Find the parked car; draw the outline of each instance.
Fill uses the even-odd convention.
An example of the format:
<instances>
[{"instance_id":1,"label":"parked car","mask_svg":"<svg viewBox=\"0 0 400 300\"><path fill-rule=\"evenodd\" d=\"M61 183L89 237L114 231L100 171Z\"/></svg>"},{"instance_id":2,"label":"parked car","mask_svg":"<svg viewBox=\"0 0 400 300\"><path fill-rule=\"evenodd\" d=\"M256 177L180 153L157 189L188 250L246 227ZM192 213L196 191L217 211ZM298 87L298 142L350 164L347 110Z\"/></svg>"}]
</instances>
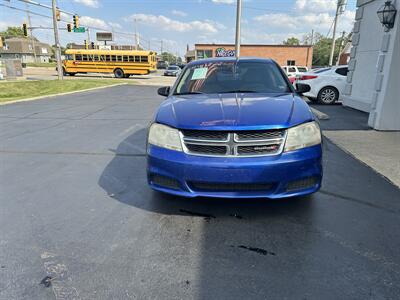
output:
<instances>
[{"instance_id":1,"label":"parked car","mask_svg":"<svg viewBox=\"0 0 400 300\"><path fill-rule=\"evenodd\" d=\"M282 68L288 77L292 84L294 83L297 76L305 72L308 72L308 68L304 66L282 66Z\"/></svg>"},{"instance_id":2,"label":"parked car","mask_svg":"<svg viewBox=\"0 0 400 300\"><path fill-rule=\"evenodd\" d=\"M157 69L167 69L169 65L170 64L166 61L158 61L157 64Z\"/></svg>"},{"instance_id":3,"label":"parked car","mask_svg":"<svg viewBox=\"0 0 400 300\"><path fill-rule=\"evenodd\" d=\"M343 93L345 87L348 70L348 66L333 66L335 67L325 68L320 69L310 72L304 73L297 77L296 83L306 84L310 86L310 91L304 94L304 96L308 97L313 101L317 101L323 104L332 104L337 101L340 100Z\"/></svg>"},{"instance_id":4,"label":"parked car","mask_svg":"<svg viewBox=\"0 0 400 300\"><path fill-rule=\"evenodd\" d=\"M149 186L157 191L189 197L203 196L233 198L259 197L280 198L310 194L320 189L322 174L321 155L322 157L321 133L316 119L306 103L298 94L310 90L307 85L297 84L297 92L275 62L269 59L253 58L213 58L189 63L173 87L161 87L157 94L168 97L160 106L149 129L147 147L147 173Z\"/></svg>"},{"instance_id":5,"label":"parked car","mask_svg":"<svg viewBox=\"0 0 400 300\"><path fill-rule=\"evenodd\" d=\"M173 65L169 66L166 70L165 69L164 76L179 76L180 72L181 74L181 69L180 67L175 65Z\"/></svg>"}]
</instances>

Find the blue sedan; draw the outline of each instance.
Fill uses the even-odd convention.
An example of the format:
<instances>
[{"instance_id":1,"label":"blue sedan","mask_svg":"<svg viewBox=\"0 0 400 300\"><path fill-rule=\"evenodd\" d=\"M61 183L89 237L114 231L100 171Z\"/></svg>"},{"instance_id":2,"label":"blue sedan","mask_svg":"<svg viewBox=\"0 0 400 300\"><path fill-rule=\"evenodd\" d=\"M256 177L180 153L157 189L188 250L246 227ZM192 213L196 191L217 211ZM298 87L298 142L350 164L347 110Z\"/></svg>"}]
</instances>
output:
<instances>
[{"instance_id":1,"label":"blue sedan","mask_svg":"<svg viewBox=\"0 0 400 300\"><path fill-rule=\"evenodd\" d=\"M167 193L189 197L199 196L233 198L263 197L268 198L280 198L304 195L316 192L321 187L322 173L322 152L320 128L312 112L299 94L309 90L308 86L298 84L296 92L280 67L273 60L252 58L225 58L194 61L187 65L173 87L163 87L158 90L159 94L167 97L159 108L149 129L147 151L147 164L148 183L155 190Z\"/></svg>"}]
</instances>

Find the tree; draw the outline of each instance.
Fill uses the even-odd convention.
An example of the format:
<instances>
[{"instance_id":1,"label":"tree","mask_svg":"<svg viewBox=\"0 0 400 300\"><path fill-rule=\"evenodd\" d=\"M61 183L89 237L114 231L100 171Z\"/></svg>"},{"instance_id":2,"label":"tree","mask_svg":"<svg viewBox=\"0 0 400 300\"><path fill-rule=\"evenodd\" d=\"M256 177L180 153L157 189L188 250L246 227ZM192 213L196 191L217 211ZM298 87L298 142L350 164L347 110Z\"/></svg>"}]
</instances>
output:
<instances>
[{"instance_id":1,"label":"tree","mask_svg":"<svg viewBox=\"0 0 400 300\"><path fill-rule=\"evenodd\" d=\"M166 61L170 63L175 63L177 62L177 58L171 53L167 52L163 52L161 55L161 59L164 61Z\"/></svg>"},{"instance_id":2,"label":"tree","mask_svg":"<svg viewBox=\"0 0 400 300\"><path fill-rule=\"evenodd\" d=\"M282 44L287 45L300 45L300 41L299 39L294 37L291 37L286 40L282 42L284 43Z\"/></svg>"},{"instance_id":3,"label":"tree","mask_svg":"<svg viewBox=\"0 0 400 300\"><path fill-rule=\"evenodd\" d=\"M328 38L323 35L319 33L315 33L313 40L313 57L312 66L326 66L329 64L329 60L332 42L332 38ZM343 41L343 47L350 39L350 35L344 37L342 42L342 37L337 38L334 53L333 61L336 62L339 54L340 45ZM311 44L311 33L303 37L303 42L307 44Z\"/></svg>"},{"instance_id":4,"label":"tree","mask_svg":"<svg viewBox=\"0 0 400 300\"><path fill-rule=\"evenodd\" d=\"M26 38L24 35L22 27L9 27L4 31L0 32L0 36L4 37L6 39L15 37L19 37Z\"/></svg>"}]
</instances>

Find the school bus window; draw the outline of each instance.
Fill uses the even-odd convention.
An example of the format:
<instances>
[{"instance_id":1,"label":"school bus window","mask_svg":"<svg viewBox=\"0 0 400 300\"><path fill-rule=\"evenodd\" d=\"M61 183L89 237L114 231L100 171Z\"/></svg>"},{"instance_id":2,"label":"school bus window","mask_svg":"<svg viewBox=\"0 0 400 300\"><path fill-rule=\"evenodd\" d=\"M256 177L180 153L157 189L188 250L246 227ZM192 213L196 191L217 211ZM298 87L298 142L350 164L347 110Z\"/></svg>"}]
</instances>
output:
<instances>
[{"instance_id":1,"label":"school bus window","mask_svg":"<svg viewBox=\"0 0 400 300\"><path fill-rule=\"evenodd\" d=\"M141 56L141 62L148 62L148 57L146 56Z\"/></svg>"},{"instance_id":2,"label":"school bus window","mask_svg":"<svg viewBox=\"0 0 400 300\"><path fill-rule=\"evenodd\" d=\"M105 55L105 61L111 61L110 56L111 55Z\"/></svg>"},{"instance_id":3,"label":"school bus window","mask_svg":"<svg viewBox=\"0 0 400 300\"><path fill-rule=\"evenodd\" d=\"M123 56L123 60L124 62L128 62L128 56L124 55L126 56Z\"/></svg>"},{"instance_id":4,"label":"school bus window","mask_svg":"<svg viewBox=\"0 0 400 300\"><path fill-rule=\"evenodd\" d=\"M78 54L76 54L76 56L75 60L78 61L82 61L82 55Z\"/></svg>"},{"instance_id":5,"label":"school bus window","mask_svg":"<svg viewBox=\"0 0 400 300\"><path fill-rule=\"evenodd\" d=\"M140 56L135 56L135 62L140 62Z\"/></svg>"},{"instance_id":6,"label":"school bus window","mask_svg":"<svg viewBox=\"0 0 400 300\"><path fill-rule=\"evenodd\" d=\"M88 55L84 54L82 56L82 61L88 61Z\"/></svg>"},{"instance_id":7,"label":"school bus window","mask_svg":"<svg viewBox=\"0 0 400 300\"><path fill-rule=\"evenodd\" d=\"M129 60L130 62L134 62L134 56L129 56Z\"/></svg>"},{"instance_id":8,"label":"school bus window","mask_svg":"<svg viewBox=\"0 0 400 300\"><path fill-rule=\"evenodd\" d=\"M93 55L93 59L94 61L98 61L99 59L99 55Z\"/></svg>"},{"instance_id":9,"label":"school bus window","mask_svg":"<svg viewBox=\"0 0 400 300\"><path fill-rule=\"evenodd\" d=\"M121 56L119 56L117 57L118 61L122 62L123 61L123 57Z\"/></svg>"},{"instance_id":10,"label":"school bus window","mask_svg":"<svg viewBox=\"0 0 400 300\"><path fill-rule=\"evenodd\" d=\"M117 55L111 55L111 61L115 62L117 57L115 56Z\"/></svg>"}]
</instances>

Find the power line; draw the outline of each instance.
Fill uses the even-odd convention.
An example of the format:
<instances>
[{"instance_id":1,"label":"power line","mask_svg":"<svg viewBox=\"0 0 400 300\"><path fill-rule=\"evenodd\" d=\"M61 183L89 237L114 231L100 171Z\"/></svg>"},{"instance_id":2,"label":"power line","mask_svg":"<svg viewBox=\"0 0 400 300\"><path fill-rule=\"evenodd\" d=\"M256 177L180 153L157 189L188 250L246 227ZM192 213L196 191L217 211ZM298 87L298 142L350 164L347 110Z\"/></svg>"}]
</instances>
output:
<instances>
[{"instance_id":1,"label":"power line","mask_svg":"<svg viewBox=\"0 0 400 300\"><path fill-rule=\"evenodd\" d=\"M45 8L52 10L52 7L48 5L42 4L38 2L30 0L16 0L18 1L26 3L33 5L34 5ZM68 12L64 10L62 10L58 8L59 11L65 13L65 14L74 15L74 13ZM5 1L7 0L3 0Z\"/></svg>"},{"instance_id":2,"label":"power line","mask_svg":"<svg viewBox=\"0 0 400 300\"><path fill-rule=\"evenodd\" d=\"M17 7L11 5L1 4L0 2L0 6L6 7L13 10L19 11L33 15L49 19L53 19L52 18L51 16L35 12L28 9L25 9ZM136 34L127 32L113 31L116 35L130 37L134 36L136 41ZM93 26L86 25L83 23L84 27L100 31L108 30L106 28L102 28ZM41 5L36 5L41 7L50 8L48 7L47 7L43 4L29 0L27 0L28 3L34 5L39 4ZM141 41L142 40L148 44L151 41L149 40L141 37ZM63 19L62 19L58 22L66 23L66 24L70 23L70 22ZM73 13L69 13L65 12L69 15L74 15ZM159 42L162 40L154 40L153 41ZM18 0L18 1L22 2L26 2L23 0ZM7 0L3 0L4 2L8 2ZM142 45L142 48L147 48ZM34 27L32 27L32 29L37 29ZM171 50L167 48L166 48L166 50ZM44 27L40 29L45 29ZM59 11L66 12L61 10ZM152 49L147 49L150 50Z\"/></svg>"}]
</instances>

